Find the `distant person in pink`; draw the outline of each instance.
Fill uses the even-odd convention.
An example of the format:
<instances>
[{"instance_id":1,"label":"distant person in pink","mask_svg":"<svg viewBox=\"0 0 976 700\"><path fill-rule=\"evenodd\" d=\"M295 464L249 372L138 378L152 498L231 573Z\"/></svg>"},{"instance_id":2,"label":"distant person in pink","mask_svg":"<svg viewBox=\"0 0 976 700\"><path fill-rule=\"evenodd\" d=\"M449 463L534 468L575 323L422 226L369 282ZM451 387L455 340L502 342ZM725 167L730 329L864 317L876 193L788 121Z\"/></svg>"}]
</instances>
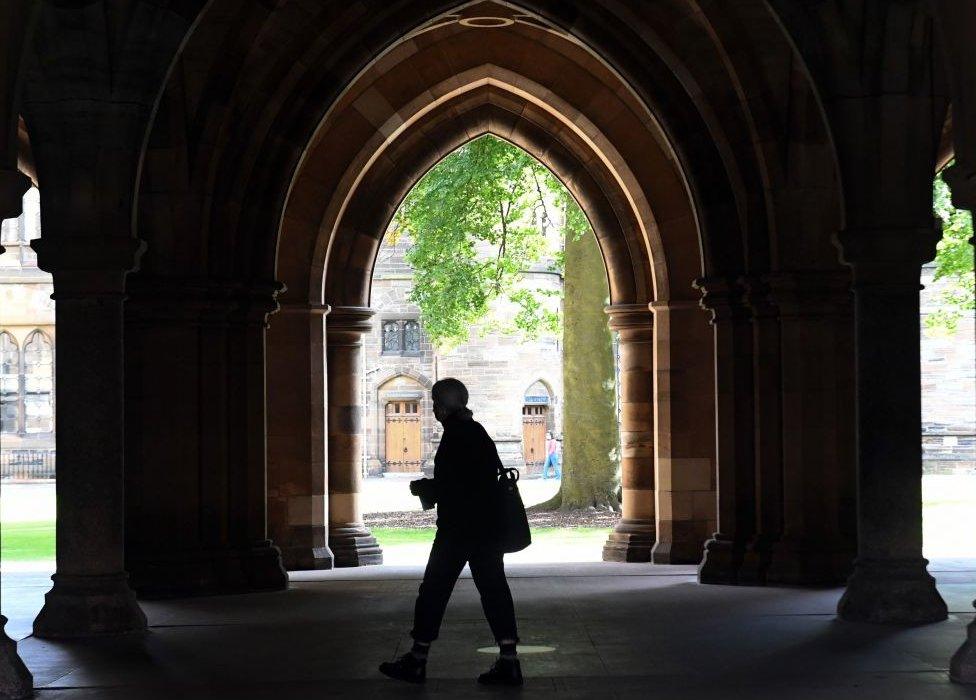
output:
<instances>
[{"instance_id":1,"label":"distant person in pink","mask_svg":"<svg viewBox=\"0 0 976 700\"><path fill-rule=\"evenodd\" d=\"M542 478L547 480L550 466L552 466L555 474L555 478L561 479L561 469L558 451L558 442L553 436L551 432L547 432L546 437L546 459L543 468Z\"/></svg>"}]
</instances>

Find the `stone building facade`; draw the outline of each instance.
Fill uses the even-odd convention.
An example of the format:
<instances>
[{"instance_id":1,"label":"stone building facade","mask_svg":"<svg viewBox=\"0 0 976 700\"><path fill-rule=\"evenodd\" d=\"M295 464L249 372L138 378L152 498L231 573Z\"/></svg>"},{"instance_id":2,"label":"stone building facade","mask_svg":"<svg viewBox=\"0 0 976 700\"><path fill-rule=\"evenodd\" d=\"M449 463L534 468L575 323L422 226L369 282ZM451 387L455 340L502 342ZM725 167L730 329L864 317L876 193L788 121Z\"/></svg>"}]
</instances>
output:
<instances>
[{"instance_id":1,"label":"stone building facade","mask_svg":"<svg viewBox=\"0 0 976 700\"><path fill-rule=\"evenodd\" d=\"M364 341L363 404L364 408L364 471L370 476L399 471L408 472L430 471L441 432L430 403L430 386L440 378L457 377L470 389L470 407L495 441L504 464L522 468L525 475L539 475L543 458L538 444L548 429L561 438L562 354L560 338L546 332L533 339L488 330L486 324L472 329L467 342L445 351L438 351L424 334L417 307L408 300L412 285L411 267L404 259L409 243L404 236L393 245L384 240L373 272L371 296L372 326ZM533 288L561 290L563 276L550 270L548 259L525 273L522 283ZM492 320L504 324L516 311L506 303L497 303L492 310ZM558 246L557 233L552 242Z\"/></svg>"},{"instance_id":2,"label":"stone building facade","mask_svg":"<svg viewBox=\"0 0 976 700\"><path fill-rule=\"evenodd\" d=\"M923 331L921 340L922 396L922 432L923 468L925 473L976 473L976 349L972 341L976 333L976 314L970 312L962 314L954 334L934 333L926 330L924 324L926 316L939 308L942 293L946 287L945 281L934 281L935 264L930 262L922 267L921 282L924 287L920 296L920 308Z\"/></svg>"},{"instance_id":3,"label":"stone building facade","mask_svg":"<svg viewBox=\"0 0 976 700\"><path fill-rule=\"evenodd\" d=\"M54 476L54 419L55 411L54 366L55 325L52 277L37 267L37 258L28 241L40 236L40 207L38 190L32 188L23 198L23 211L18 218L5 220L0 229L0 242L5 250L0 256L0 434L2 477L23 479L50 478Z\"/></svg>"}]
</instances>

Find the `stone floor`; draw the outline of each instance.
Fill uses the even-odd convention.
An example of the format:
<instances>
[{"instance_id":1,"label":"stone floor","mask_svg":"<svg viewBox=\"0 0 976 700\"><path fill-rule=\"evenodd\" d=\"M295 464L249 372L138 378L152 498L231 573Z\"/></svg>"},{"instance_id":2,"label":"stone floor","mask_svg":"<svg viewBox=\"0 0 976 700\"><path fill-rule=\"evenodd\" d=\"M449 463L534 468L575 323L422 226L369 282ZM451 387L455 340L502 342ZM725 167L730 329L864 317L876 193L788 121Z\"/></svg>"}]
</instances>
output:
<instances>
[{"instance_id":1,"label":"stone floor","mask_svg":"<svg viewBox=\"0 0 976 700\"><path fill-rule=\"evenodd\" d=\"M953 615L947 622L910 629L841 623L832 614L841 590L700 586L695 581L693 568L631 564L513 565L510 570L524 645L554 646L553 652L522 655L527 682L521 693L478 689L472 680L493 658L477 649L492 644L471 579L461 580L429 663L429 682L422 688L398 684L377 675L376 663L403 652L420 571L417 567L385 567L295 574L287 592L144 603L152 629L146 636L73 643L51 643L29 637L20 641L20 652L34 673L40 699L217 698L282 700L331 697L480 697L492 695L553 696L572 698L848 698L907 699L976 698L976 689L950 684L946 674L947 661L962 640L976 594L976 560L941 560L932 564ZM4 575L4 607L12 636L25 635L47 583L37 574Z\"/></svg>"}]
</instances>

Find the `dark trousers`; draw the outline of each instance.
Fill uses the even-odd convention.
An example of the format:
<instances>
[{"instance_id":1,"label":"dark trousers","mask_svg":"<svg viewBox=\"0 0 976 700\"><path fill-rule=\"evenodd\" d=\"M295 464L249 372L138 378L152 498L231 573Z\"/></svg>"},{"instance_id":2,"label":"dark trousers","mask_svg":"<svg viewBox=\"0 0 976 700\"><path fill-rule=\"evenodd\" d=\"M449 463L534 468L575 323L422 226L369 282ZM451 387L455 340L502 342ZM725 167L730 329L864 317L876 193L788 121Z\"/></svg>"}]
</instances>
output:
<instances>
[{"instance_id":1,"label":"dark trousers","mask_svg":"<svg viewBox=\"0 0 976 700\"><path fill-rule=\"evenodd\" d=\"M496 641L507 640L518 640L513 600L504 572L503 553L494 547L462 540L444 537L438 534L435 538L418 596L415 607L414 626L410 635L417 641L430 643L437 638L441 622L456 581L464 567L465 563L469 564L474 582L479 592L484 612Z\"/></svg>"}]
</instances>

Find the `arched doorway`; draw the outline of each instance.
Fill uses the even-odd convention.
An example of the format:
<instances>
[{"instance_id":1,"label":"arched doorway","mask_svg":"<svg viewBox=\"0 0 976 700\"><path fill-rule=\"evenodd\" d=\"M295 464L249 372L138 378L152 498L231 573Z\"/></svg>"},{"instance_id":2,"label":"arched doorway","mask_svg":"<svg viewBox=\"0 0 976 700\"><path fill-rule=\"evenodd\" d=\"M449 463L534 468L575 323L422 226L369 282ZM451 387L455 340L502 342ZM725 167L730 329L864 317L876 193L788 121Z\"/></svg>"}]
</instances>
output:
<instances>
[{"instance_id":1,"label":"arched doorway","mask_svg":"<svg viewBox=\"0 0 976 700\"><path fill-rule=\"evenodd\" d=\"M527 475L540 474L546 458L546 434L555 431L555 402L548 386L540 380L535 382L527 388L523 397L522 414L522 442L523 456Z\"/></svg>"}]
</instances>

